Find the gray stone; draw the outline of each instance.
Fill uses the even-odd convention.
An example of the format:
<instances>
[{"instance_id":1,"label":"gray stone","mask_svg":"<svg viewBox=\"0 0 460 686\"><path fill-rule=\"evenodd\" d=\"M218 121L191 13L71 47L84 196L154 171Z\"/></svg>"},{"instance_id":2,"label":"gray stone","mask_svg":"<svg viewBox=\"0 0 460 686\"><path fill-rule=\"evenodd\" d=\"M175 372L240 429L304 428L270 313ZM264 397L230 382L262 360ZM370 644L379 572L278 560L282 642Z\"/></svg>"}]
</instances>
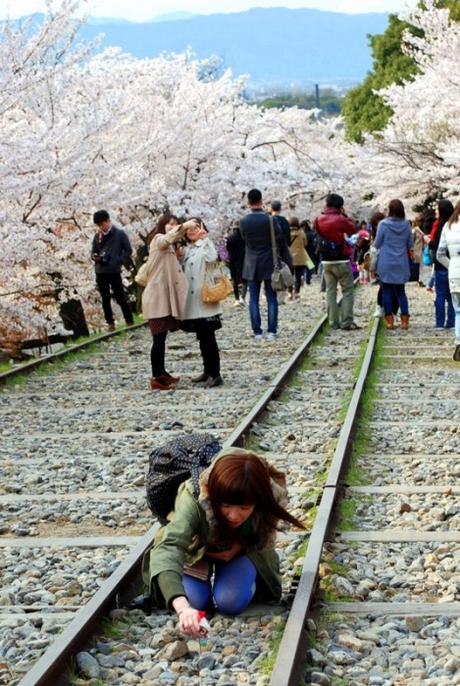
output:
<instances>
[{"instance_id":1,"label":"gray stone","mask_svg":"<svg viewBox=\"0 0 460 686\"><path fill-rule=\"evenodd\" d=\"M87 652L82 652L77 654L76 659L77 666L79 673L83 676L87 678L98 678L101 672L100 667L96 659Z\"/></svg>"}]
</instances>

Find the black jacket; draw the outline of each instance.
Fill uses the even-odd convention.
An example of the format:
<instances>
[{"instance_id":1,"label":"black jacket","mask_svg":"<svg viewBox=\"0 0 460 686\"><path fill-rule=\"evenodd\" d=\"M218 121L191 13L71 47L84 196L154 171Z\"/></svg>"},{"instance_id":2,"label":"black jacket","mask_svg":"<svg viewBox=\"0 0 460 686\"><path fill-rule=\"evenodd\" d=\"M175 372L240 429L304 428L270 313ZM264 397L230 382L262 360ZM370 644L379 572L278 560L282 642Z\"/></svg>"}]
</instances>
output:
<instances>
[{"instance_id":1,"label":"black jacket","mask_svg":"<svg viewBox=\"0 0 460 686\"><path fill-rule=\"evenodd\" d=\"M240 230L246 246L243 273L243 278L250 281L261 281L271 279L274 267L270 231L270 223L268 215L261 209L253 209L241 220ZM292 267L292 259L289 248L282 231L274 217L275 234L278 248L278 253L283 261Z\"/></svg>"},{"instance_id":2,"label":"black jacket","mask_svg":"<svg viewBox=\"0 0 460 686\"><path fill-rule=\"evenodd\" d=\"M94 262L96 274L111 273L120 273L122 267L129 259L132 253L132 249L127 234L122 230L113 225L108 233L101 238L101 233L98 231L93 239L92 246L92 254L96 253L102 257L102 262Z\"/></svg>"},{"instance_id":3,"label":"black jacket","mask_svg":"<svg viewBox=\"0 0 460 686\"><path fill-rule=\"evenodd\" d=\"M238 230L233 231L227 238L226 245L230 258L230 270L235 276L241 279L242 275L245 255L245 243L238 228Z\"/></svg>"}]
</instances>

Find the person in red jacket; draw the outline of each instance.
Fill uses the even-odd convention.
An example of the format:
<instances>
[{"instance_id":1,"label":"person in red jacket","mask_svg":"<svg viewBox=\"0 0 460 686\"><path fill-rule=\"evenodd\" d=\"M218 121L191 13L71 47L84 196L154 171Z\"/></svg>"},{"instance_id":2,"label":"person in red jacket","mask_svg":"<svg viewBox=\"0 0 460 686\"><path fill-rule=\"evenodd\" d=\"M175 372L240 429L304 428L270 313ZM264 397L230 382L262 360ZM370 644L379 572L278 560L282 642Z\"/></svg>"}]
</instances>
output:
<instances>
[{"instance_id":1,"label":"person in red jacket","mask_svg":"<svg viewBox=\"0 0 460 686\"><path fill-rule=\"evenodd\" d=\"M344 209L344 199L339 195L331 192L326 199L326 206L321 215L315 219L314 226L318 236L318 250L322 262L327 294L328 320L332 328L350 330L359 328L353 320L353 312L354 296L353 292L354 282L349 260L351 249L346 241L347 237L357 232L358 228L353 220L346 216ZM337 287L340 283L343 297L341 307L338 307L337 298Z\"/></svg>"}]
</instances>

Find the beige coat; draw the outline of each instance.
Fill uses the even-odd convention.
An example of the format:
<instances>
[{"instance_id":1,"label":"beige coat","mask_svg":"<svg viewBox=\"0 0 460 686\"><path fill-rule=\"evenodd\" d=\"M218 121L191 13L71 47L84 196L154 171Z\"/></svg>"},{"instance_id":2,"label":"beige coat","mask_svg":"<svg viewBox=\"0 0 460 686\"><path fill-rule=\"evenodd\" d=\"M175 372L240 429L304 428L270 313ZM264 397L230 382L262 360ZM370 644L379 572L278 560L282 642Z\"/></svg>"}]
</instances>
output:
<instances>
[{"instance_id":1,"label":"beige coat","mask_svg":"<svg viewBox=\"0 0 460 686\"><path fill-rule=\"evenodd\" d=\"M290 249L293 261L293 266L306 266L308 257L306 249L307 243L307 239L303 230L295 227L291 227L291 242Z\"/></svg>"},{"instance_id":2,"label":"beige coat","mask_svg":"<svg viewBox=\"0 0 460 686\"><path fill-rule=\"evenodd\" d=\"M182 263L186 278L189 284L189 288L183 319L187 320L204 318L222 314L222 306L220 302L216 303L204 303L201 298L201 291L205 278L207 265L211 266L214 265L218 258L216 249L211 239L207 237L187 246Z\"/></svg>"},{"instance_id":3,"label":"beige coat","mask_svg":"<svg viewBox=\"0 0 460 686\"><path fill-rule=\"evenodd\" d=\"M173 245L179 238L178 229L174 229L165 234L157 234L151 242L147 264L148 268L148 280L142 295L142 312L144 319L155 319L171 315L180 321L183 317L188 290L188 282L177 259Z\"/></svg>"}]
</instances>

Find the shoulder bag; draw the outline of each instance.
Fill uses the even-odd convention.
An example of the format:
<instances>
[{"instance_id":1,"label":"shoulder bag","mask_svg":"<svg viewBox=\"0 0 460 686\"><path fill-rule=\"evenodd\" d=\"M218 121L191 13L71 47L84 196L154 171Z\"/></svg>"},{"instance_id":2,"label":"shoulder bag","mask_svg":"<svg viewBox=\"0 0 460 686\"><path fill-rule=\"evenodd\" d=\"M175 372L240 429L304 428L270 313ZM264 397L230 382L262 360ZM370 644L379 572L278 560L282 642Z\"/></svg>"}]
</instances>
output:
<instances>
[{"instance_id":1,"label":"shoulder bag","mask_svg":"<svg viewBox=\"0 0 460 686\"><path fill-rule=\"evenodd\" d=\"M271 241L272 247L274 268L271 279L271 284L274 291L283 291L288 289L293 286L294 280L289 266L284 263L279 256L277 247L273 217L269 215Z\"/></svg>"},{"instance_id":2,"label":"shoulder bag","mask_svg":"<svg viewBox=\"0 0 460 686\"><path fill-rule=\"evenodd\" d=\"M147 285L149 273L148 264L146 260L140 267L136 274L134 278L135 281L139 286L144 287Z\"/></svg>"},{"instance_id":3,"label":"shoulder bag","mask_svg":"<svg viewBox=\"0 0 460 686\"><path fill-rule=\"evenodd\" d=\"M206 265L204 282L201 291L201 298L204 303L210 304L217 303L225 299L233 290L232 283L225 273L221 265L214 262Z\"/></svg>"}]
</instances>

